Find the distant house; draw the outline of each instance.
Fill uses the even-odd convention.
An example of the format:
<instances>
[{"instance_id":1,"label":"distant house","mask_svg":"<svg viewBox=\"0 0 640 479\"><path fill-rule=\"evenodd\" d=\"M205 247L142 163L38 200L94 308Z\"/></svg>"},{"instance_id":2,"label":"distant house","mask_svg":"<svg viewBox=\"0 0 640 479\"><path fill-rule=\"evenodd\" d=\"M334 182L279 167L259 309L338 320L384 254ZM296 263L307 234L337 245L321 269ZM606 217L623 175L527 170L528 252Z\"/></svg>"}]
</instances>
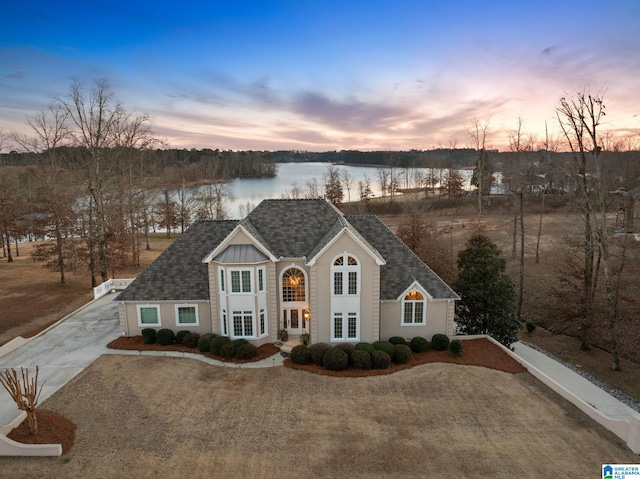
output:
<instances>
[{"instance_id":1,"label":"distant house","mask_svg":"<svg viewBox=\"0 0 640 479\"><path fill-rule=\"evenodd\" d=\"M276 342L279 330L286 329L290 337L308 333L312 342L370 342L395 336L406 337L423 336L429 339L436 333L454 334L454 306L459 297L392 232L376 216L345 216L325 200L264 200L244 220L196 222L168 248L117 297L121 328L126 336L138 335L145 328L165 328L203 333L210 332L235 338L245 338L257 345Z\"/></svg>"}]
</instances>

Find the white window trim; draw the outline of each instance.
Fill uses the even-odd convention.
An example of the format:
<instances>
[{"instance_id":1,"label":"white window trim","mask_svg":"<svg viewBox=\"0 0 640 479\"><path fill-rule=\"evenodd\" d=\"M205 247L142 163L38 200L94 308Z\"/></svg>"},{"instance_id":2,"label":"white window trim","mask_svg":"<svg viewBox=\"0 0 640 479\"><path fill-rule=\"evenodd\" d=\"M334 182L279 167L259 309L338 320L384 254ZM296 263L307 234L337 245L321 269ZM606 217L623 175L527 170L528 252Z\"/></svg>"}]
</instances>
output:
<instances>
[{"instance_id":1,"label":"white window trim","mask_svg":"<svg viewBox=\"0 0 640 479\"><path fill-rule=\"evenodd\" d=\"M137 304L137 316L138 326L143 328L152 327L162 327L161 310L160 305L154 304ZM158 320L157 324L142 323L141 318L141 308L155 308L157 311L157 316Z\"/></svg>"},{"instance_id":2,"label":"white window trim","mask_svg":"<svg viewBox=\"0 0 640 479\"><path fill-rule=\"evenodd\" d=\"M268 336L269 326L268 321L268 317L267 313L266 308L261 308L263 309L259 309L258 313L257 324L257 333L258 337L263 337ZM260 333L260 316L263 315L264 317L264 322L265 328L264 333Z\"/></svg>"},{"instance_id":3,"label":"white window trim","mask_svg":"<svg viewBox=\"0 0 640 479\"><path fill-rule=\"evenodd\" d=\"M197 327L200 325L199 318L199 309L198 304L190 303L186 303L182 304L176 304L174 309L175 311L175 321L176 327ZM195 308L196 323L179 323L179 308L184 308L186 307L191 307Z\"/></svg>"},{"instance_id":4,"label":"white window trim","mask_svg":"<svg viewBox=\"0 0 640 479\"><path fill-rule=\"evenodd\" d=\"M220 327L221 327L220 331L220 335L223 336L229 337L229 328L227 312L225 308L221 308L220 321Z\"/></svg>"},{"instance_id":5,"label":"white window trim","mask_svg":"<svg viewBox=\"0 0 640 479\"><path fill-rule=\"evenodd\" d=\"M350 297L354 298L360 296L361 292L362 275L361 270L361 262L358 257L351 253L344 252L332 258L330 271L331 275L331 295L335 297ZM349 272L353 272L357 273L356 282L356 294L349 294ZM336 294L335 292L335 273L342 273L342 294ZM353 257L357 262L357 266L348 265L348 257ZM343 265L339 266L335 266L334 263L339 257L343 257Z\"/></svg>"},{"instance_id":6,"label":"white window trim","mask_svg":"<svg viewBox=\"0 0 640 479\"><path fill-rule=\"evenodd\" d=\"M264 292L266 289L266 268L263 266L256 268L256 282L257 292ZM260 284L260 276L262 276L262 284Z\"/></svg>"},{"instance_id":7,"label":"white window trim","mask_svg":"<svg viewBox=\"0 0 640 479\"><path fill-rule=\"evenodd\" d=\"M225 268L220 267L219 270L219 278L218 276L219 282L219 291L225 294L226 290L227 281Z\"/></svg>"},{"instance_id":8,"label":"white window trim","mask_svg":"<svg viewBox=\"0 0 640 479\"><path fill-rule=\"evenodd\" d=\"M294 307L297 305L305 305L308 303L309 293L309 279L307 273L304 268L294 263L293 262L290 266L286 267L280 272L278 284L278 294L281 307ZM305 301L283 301L283 291L282 284L285 273L292 269L296 269L302 272L304 277L305 287Z\"/></svg>"},{"instance_id":9,"label":"white window trim","mask_svg":"<svg viewBox=\"0 0 640 479\"><path fill-rule=\"evenodd\" d=\"M254 284L257 289L257 285L255 285L255 268L230 268L228 272L227 283L227 294L232 295L249 295L255 293ZM250 273L250 279L251 287L250 291L242 291L243 287L242 276L242 272L247 271ZM237 292L233 292L232 272L239 272L240 276L240 287L241 291Z\"/></svg>"},{"instance_id":10,"label":"white window trim","mask_svg":"<svg viewBox=\"0 0 640 479\"><path fill-rule=\"evenodd\" d=\"M401 326L407 327L416 326L426 326L427 298L425 294L421 291L417 289L407 291L404 296L401 302ZM409 323L405 322L405 306L406 302L413 303L414 306L412 315L415 320L415 303L423 303L423 306L421 322L415 322ZM412 291L416 291L420 293L423 298L421 301L411 300L405 300L406 296Z\"/></svg>"},{"instance_id":11,"label":"white window trim","mask_svg":"<svg viewBox=\"0 0 640 479\"><path fill-rule=\"evenodd\" d=\"M330 326L331 336L331 342L360 342L360 315L358 311L332 311L331 316L331 322ZM348 338L348 322L350 314L355 314L356 318L356 338ZM342 329L343 337L335 337L335 316L337 313L341 313L343 322Z\"/></svg>"},{"instance_id":12,"label":"white window trim","mask_svg":"<svg viewBox=\"0 0 640 479\"><path fill-rule=\"evenodd\" d=\"M231 318L229 331L231 339L256 339L258 336L258 332L256 328L256 316L255 311L244 309L232 311L230 317ZM235 335L235 319L234 317L235 313L240 313L243 319L243 332L244 334L245 316L249 312L251 316L251 321L253 334L249 336L250 335Z\"/></svg>"}]
</instances>

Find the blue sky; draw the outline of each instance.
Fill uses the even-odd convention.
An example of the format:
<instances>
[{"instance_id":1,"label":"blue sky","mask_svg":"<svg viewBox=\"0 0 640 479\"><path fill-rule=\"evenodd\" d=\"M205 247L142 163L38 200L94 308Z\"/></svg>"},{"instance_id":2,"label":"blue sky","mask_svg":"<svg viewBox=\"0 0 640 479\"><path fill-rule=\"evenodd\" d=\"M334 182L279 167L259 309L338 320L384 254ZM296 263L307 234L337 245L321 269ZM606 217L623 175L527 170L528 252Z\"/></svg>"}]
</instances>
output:
<instances>
[{"instance_id":1,"label":"blue sky","mask_svg":"<svg viewBox=\"0 0 640 479\"><path fill-rule=\"evenodd\" d=\"M555 106L562 95L586 86L605 87L607 114L603 128L615 135L640 135L640 4L637 0L473 1L332 1L257 1L105 2L14 2L3 6L3 26L0 30L0 129L29 132L24 118L46 107L52 97L65 95L73 78L79 78L89 90L97 79L108 79L115 96L130 110L151 115L154 131L172 147L237 149L360 150L427 149L455 142L459 148L470 145L467 130L474 120L490 121L489 146L503 149L520 116L524 120L523 130L544 139L544 122L554 131Z\"/></svg>"}]
</instances>

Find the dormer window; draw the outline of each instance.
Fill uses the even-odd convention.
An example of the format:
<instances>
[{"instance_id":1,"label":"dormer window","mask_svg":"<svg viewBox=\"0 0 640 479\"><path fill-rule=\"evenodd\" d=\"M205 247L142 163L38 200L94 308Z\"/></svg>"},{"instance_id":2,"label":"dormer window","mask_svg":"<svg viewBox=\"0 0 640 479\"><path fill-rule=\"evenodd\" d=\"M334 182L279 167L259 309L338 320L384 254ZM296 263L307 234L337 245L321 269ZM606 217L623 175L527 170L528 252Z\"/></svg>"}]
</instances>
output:
<instances>
[{"instance_id":1,"label":"dormer window","mask_svg":"<svg viewBox=\"0 0 640 479\"><path fill-rule=\"evenodd\" d=\"M406 295L403 301L403 316L402 325L423 325L425 322L425 299L422 293L415 291L409 291Z\"/></svg>"}]
</instances>

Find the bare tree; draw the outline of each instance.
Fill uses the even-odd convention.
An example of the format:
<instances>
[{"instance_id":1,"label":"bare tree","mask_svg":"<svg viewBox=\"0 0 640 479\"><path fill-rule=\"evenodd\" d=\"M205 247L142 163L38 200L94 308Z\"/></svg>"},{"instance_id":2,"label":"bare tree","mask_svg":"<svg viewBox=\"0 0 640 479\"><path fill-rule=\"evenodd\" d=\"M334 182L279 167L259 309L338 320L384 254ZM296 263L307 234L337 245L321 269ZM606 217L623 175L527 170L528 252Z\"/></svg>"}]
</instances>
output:
<instances>
[{"instance_id":1,"label":"bare tree","mask_svg":"<svg viewBox=\"0 0 640 479\"><path fill-rule=\"evenodd\" d=\"M616 332L617 308L618 304L613 283L609 245L609 235L607 226L608 202L608 189L605 183L601 157L602 146L598 129L605 114L604 93L602 87L593 93L586 88L561 98L556 110L560 125L577 164L577 171L574 175L581 205L585 228L584 235L584 289L583 300L586 308L590 308L594 296L596 285L595 275L601 259L604 275L607 310L607 317L610 334L612 362L611 366L612 370L620 370ZM598 263L593 264L596 247L599 254ZM595 172L590 175L590 166L594 166ZM585 311L587 318L590 311Z\"/></svg>"},{"instance_id":2,"label":"bare tree","mask_svg":"<svg viewBox=\"0 0 640 479\"><path fill-rule=\"evenodd\" d=\"M38 387L38 379L39 369L36 365L36 370L35 377L29 377L29 372L28 368L21 368L21 377L19 377L15 369L6 369L0 376L0 383L4 387L16 404L18 409L26 412L30 430L32 435L37 435L38 431L38 423L37 419L36 408L38 401L44 382Z\"/></svg>"},{"instance_id":3,"label":"bare tree","mask_svg":"<svg viewBox=\"0 0 640 479\"><path fill-rule=\"evenodd\" d=\"M343 192L341 179L342 175L340 169L332 165L328 166L324 176L324 181L325 197L334 205L340 205L343 199Z\"/></svg>"},{"instance_id":4,"label":"bare tree","mask_svg":"<svg viewBox=\"0 0 640 479\"><path fill-rule=\"evenodd\" d=\"M347 169L342 169L341 174L341 179L342 183L346 189L348 194L348 200L349 204L351 202L350 197L350 190L353 185L353 178Z\"/></svg>"},{"instance_id":5,"label":"bare tree","mask_svg":"<svg viewBox=\"0 0 640 479\"><path fill-rule=\"evenodd\" d=\"M480 120L475 119L467 130L473 146L478 154L474 176L477 171L476 182L478 193L478 213L477 230L479 233L481 229L482 209L482 198L484 193L488 190L490 191L490 184L486 184L489 179L492 175L492 173L487 174L491 167L489 157L485 150L487 137L489 132L489 126L490 120L486 120L483 124Z\"/></svg>"}]
</instances>

